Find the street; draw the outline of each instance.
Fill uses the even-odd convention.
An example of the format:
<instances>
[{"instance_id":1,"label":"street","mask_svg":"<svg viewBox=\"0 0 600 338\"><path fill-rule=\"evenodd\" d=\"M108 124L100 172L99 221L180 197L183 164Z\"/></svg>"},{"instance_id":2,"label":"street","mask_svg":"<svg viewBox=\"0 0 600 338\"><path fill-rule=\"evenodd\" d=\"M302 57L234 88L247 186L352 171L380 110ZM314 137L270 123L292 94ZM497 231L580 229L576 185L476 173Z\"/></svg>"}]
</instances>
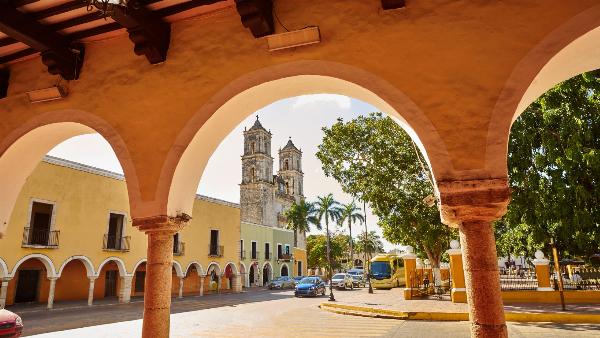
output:
<instances>
[{"instance_id":1,"label":"street","mask_svg":"<svg viewBox=\"0 0 600 338\"><path fill-rule=\"evenodd\" d=\"M318 304L327 301L327 297L294 299L292 291L253 290L242 294L231 294L200 297L189 297L173 300L171 320L171 337L178 337L381 337L469 337L469 322L442 322L408 321L339 315L320 310ZM78 308L32 311L22 313L26 335L42 334L36 337L131 337L140 336L143 303L139 300L130 304L120 305L100 305L89 308L84 306ZM509 323L509 332L512 337L597 337L600 329L597 325L575 324L570 325L546 323ZM335 291L336 298L345 300L364 295L366 288L352 291Z\"/></svg>"}]
</instances>

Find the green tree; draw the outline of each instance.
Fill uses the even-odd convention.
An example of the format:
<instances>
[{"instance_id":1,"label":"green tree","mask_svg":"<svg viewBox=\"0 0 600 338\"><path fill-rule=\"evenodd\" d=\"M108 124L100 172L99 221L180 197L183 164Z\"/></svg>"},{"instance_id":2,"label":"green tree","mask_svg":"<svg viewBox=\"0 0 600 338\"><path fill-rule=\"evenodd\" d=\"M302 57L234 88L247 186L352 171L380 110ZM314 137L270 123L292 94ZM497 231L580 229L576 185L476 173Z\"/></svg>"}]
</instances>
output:
<instances>
[{"instance_id":1,"label":"green tree","mask_svg":"<svg viewBox=\"0 0 600 338\"><path fill-rule=\"evenodd\" d=\"M322 229L321 225L317 216L317 211L312 203L306 202L303 198L300 202L292 204L284 213L287 221L287 229L294 231L294 247L297 247L297 236L298 232L306 233L310 231L310 226L315 225L318 230Z\"/></svg>"},{"instance_id":2,"label":"green tree","mask_svg":"<svg viewBox=\"0 0 600 338\"><path fill-rule=\"evenodd\" d=\"M329 221L336 222L339 220L341 214L340 205L334 198L331 193L325 196L317 197L317 201L315 203L315 207L317 211L317 217L320 223L324 220L326 225L327 247L327 258L330 263L328 267L329 273L329 278L331 278L332 269L331 262L331 253L330 246L331 240L329 228Z\"/></svg>"},{"instance_id":3,"label":"green tree","mask_svg":"<svg viewBox=\"0 0 600 338\"><path fill-rule=\"evenodd\" d=\"M549 254L548 243L554 240L561 251L568 256L588 256L599 251L600 231L600 157L600 69L574 77L555 86L527 108L512 126L509 144L508 161L510 186L512 191L512 200L507 213L502 221L497 223L497 233L502 233L498 240L499 251L509 246L517 251L530 253L544 247Z\"/></svg>"},{"instance_id":4,"label":"green tree","mask_svg":"<svg viewBox=\"0 0 600 338\"><path fill-rule=\"evenodd\" d=\"M384 252L384 247L380 237L375 231L369 231L365 236L365 232L359 235L358 239L356 243L356 248L359 253L363 253L365 260L366 265L370 255L380 252L378 253Z\"/></svg>"},{"instance_id":5,"label":"green tree","mask_svg":"<svg viewBox=\"0 0 600 338\"><path fill-rule=\"evenodd\" d=\"M307 251L308 267L312 269L319 268L328 267L327 252L327 237L324 235L309 235L307 238ZM338 238L338 236L334 236L330 244L332 264L332 268L339 268L340 266L341 257L343 257L344 249L343 242L347 239L343 238Z\"/></svg>"},{"instance_id":6,"label":"green tree","mask_svg":"<svg viewBox=\"0 0 600 338\"><path fill-rule=\"evenodd\" d=\"M326 175L338 180L344 191L365 201L373 208L373 213L379 217L379 224L382 228L384 237L392 243L410 245L426 253L433 266L438 268L441 257L446 248L452 230L441 222L438 209L433 198L433 187L429 169L426 162L407 133L389 117L383 117L381 113L372 113L368 116L361 116L346 123L341 119L330 128L323 128L325 135L317 153Z\"/></svg>"},{"instance_id":7,"label":"green tree","mask_svg":"<svg viewBox=\"0 0 600 338\"><path fill-rule=\"evenodd\" d=\"M354 254L353 247L352 226L353 222L355 224L358 222L363 223L365 219L361 212L361 208L357 207L354 200L351 203L345 204L341 206L341 212L339 220L339 225L343 226L344 222L347 222L349 231L349 237L350 261L353 262L353 254ZM351 268L352 266L353 263L351 263Z\"/></svg>"}]
</instances>

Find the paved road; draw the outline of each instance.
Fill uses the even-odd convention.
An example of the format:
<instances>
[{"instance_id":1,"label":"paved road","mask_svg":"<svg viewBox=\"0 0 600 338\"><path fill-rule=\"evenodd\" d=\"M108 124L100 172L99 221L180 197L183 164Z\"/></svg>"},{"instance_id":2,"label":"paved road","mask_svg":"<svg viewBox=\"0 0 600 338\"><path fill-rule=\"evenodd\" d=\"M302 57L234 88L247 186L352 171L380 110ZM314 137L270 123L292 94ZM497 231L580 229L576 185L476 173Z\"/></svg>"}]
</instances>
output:
<instances>
[{"instance_id":1,"label":"paved road","mask_svg":"<svg viewBox=\"0 0 600 338\"><path fill-rule=\"evenodd\" d=\"M171 325L171 337L373 337L469 337L468 322L437 322L405 321L345 316L322 311L317 306L327 297L295 299L291 291L275 292L262 290L235 295L218 295L202 297L192 297L174 301L172 308ZM53 331L58 331L40 335L39 337L132 337L140 336L141 326L142 302L123 305L109 305L47 311L28 312L23 314L27 335ZM510 323L509 328L512 337L600 337L600 325L567 325L547 323ZM366 290L338 291L335 296L341 300L358 296Z\"/></svg>"}]
</instances>

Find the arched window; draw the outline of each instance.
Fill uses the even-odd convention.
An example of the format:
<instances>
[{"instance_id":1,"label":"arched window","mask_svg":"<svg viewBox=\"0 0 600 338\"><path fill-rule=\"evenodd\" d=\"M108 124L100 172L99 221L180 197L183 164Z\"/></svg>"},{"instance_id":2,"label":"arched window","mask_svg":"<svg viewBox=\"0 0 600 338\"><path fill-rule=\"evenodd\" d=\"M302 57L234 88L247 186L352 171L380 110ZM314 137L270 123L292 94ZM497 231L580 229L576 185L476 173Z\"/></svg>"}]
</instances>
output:
<instances>
[{"instance_id":1,"label":"arched window","mask_svg":"<svg viewBox=\"0 0 600 338\"><path fill-rule=\"evenodd\" d=\"M251 182L254 182L256 178L256 174L255 169L256 168L252 167L250 173L250 178Z\"/></svg>"},{"instance_id":2,"label":"arched window","mask_svg":"<svg viewBox=\"0 0 600 338\"><path fill-rule=\"evenodd\" d=\"M250 151L251 154L254 154L255 152L255 142L251 142Z\"/></svg>"},{"instance_id":3,"label":"arched window","mask_svg":"<svg viewBox=\"0 0 600 338\"><path fill-rule=\"evenodd\" d=\"M289 183L287 181L285 184L285 193L288 194L290 193L289 187Z\"/></svg>"},{"instance_id":4,"label":"arched window","mask_svg":"<svg viewBox=\"0 0 600 338\"><path fill-rule=\"evenodd\" d=\"M285 159L284 164L284 170L289 170L289 163L288 159Z\"/></svg>"}]
</instances>

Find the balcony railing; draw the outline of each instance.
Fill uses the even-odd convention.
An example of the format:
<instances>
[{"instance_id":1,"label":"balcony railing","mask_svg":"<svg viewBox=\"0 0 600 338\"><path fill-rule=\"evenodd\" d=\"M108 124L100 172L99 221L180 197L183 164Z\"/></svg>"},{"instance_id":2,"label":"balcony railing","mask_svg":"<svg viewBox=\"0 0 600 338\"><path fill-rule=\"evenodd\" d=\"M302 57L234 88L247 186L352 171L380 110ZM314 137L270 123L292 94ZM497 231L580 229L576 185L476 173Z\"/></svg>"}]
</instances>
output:
<instances>
[{"instance_id":1,"label":"balcony railing","mask_svg":"<svg viewBox=\"0 0 600 338\"><path fill-rule=\"evenodd\" d=\"M288 262L292 260L292 256L291 254L287 254L283 253L279 255L278 260L283 261L288 261Z\"/></svg>"},{"instance_id":2,"label":"balcony railing","mask_svg":"<svg viewBox=\"0 0 600 338\"><path fill-rule=\"evenodd\" d=\"M258 260L259 258L259 251L255 251L253 252L252 252L251 256L251 260Z\"/></svg>"},{"instance_id":3,"label":"balcony railing","mask_svg":"<svg viewBox=\"0 0 600 338\"><path fill-rule=\"evenodd\" d=\"M209 245L209 257L221 257L223 256L224 248L223 246L211 245Z\"/></svg>"},{"instance_id":4,"label":"balcony railing","mask_svg":"<svg viewBox=\"0 0 600 338\"><path fill-rule=\"evenodd\" d=\"M56 230L52 231L48 230L37 230L33 228L29 227L25 227L23 233L22 246L26 247L31 246L51 248L57 248L59 245L59 235L60 231Z\"/></svg>"},{"instance_id":5,"label":"balcony railing","mask_svg":"<svg viewBox=\"0 0 600 338\"><path fill-rule=\"evenodd\" d=\"M119 251L128 252L130 249L130 236L118 236L109 234L105 234L103 242L103 250L108 251Z\"/></svg>"},{"instance_id":6,"label":"balcony railing","mask_svg":"<svg viewBox=\"0 0 600 338\"><path fill-rule=\"evenodd\" d=\"M175 242L173 248L173 255L176 256L183 256L185 253L185 242L179 241L177 242Z\"/></svg>"},{"instance_id":7,"label":"balcony railing","mask_svg":"<svg viewBox=\"0 0 600 338\"><path fill-rule=\"evenodd\" d=\"M240 258L241 260L245 260L246 258L246 252L245 250L241 250L240 254Z\"/></svg>"}]
</instances>

